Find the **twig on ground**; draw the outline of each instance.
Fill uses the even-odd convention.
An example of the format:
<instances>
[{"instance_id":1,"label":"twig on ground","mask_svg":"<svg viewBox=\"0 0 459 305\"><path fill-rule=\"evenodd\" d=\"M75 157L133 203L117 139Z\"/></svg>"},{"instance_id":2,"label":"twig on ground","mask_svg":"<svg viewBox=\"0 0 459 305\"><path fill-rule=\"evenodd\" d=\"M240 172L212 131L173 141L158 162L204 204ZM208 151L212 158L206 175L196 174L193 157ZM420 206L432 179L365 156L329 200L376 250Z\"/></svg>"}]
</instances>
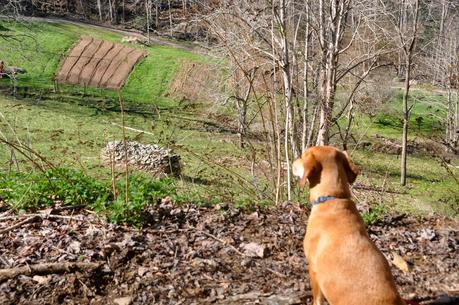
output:
<instances>
[{"instance_id":1,"label":"twig on ground","mask_svg":"<svg viewBox=\"0 0 459 305\"><path fill-rule=\"evenodd\" d=\"M43 219L59 219L74 220L83 221L86 219L85 218L74 216L55 215L51 214L21 214L23 215L18 215L2 217L0 218L0 222L2 221L16 219L23 217L30 217L37 216L42 218Z\"/></svg>"},{"instance_id":2,"label":"twig on ground","mask_svg":"<svg viewBox=\"0 0 459 305\"><path fill-rule=\"evenodd\" d=\"M209 233L202 231L198 230L196 231L207 236L215 240L220 242L225 245L227 245L233 249L234 251L240 255L243 255L243 253L239 251L236 247L233 246L228 244L228 243L221 239Z\"/></svg>"},{"instance_id":3,"label":"twig on ground","mask_svg":"<svg viewBox=\"0 0 459 305\"><path fill-rule=\"evenodd\" d=\"M286 278L287 276L281 273L270 268L265 269L272 273L282 278Z\"/></svg>"},{"instance_id":4,"label":"twig on ground","mask_svg":"<svg viewBox=\"0 0 459 305\"><path fill-rule=\"evenodd\" d=\"M19 275L24 275L47 274L66 273L64 272L86 271L99 268L104 263L98 262L99 263L76 262L65 262L61 263L45 263L25 266L5 269L0 269L0 283L13 278Z\"/></svg>"},{"instance_id":5,"label":"twig on ground","mask_svg":"<svg viewBox=\"0 0 459 305\"><path fill-rule=\"evenodd\" d=\"M35 215L23 220L16 224L4 229L0 230L0 235L6 233L22 226L25 224L34 222L40 220L38 219L42 219L40 216L36 215Z\"/></svg>"},{"instance_id":6,"label":"twig on ground","mask_svg":"<svg viewBox=\"0 0 459 305\"><path fill-rule=\"evenodd\" d=\"M11 265L9 261L1 255L0 256L0 262L4 265L8 267L12 266Z\"/></svg>"},{"instance_id":7,"label":"twig on ground","mask_svg":"<svg viewBox=\"0 0 459 305\"><path fill-rule=\"evenodd\" d=\"M56 213L61 211L70 210L75 210L82 209L88 206L84 204L76 204L78 205L64 206L52 209L52 213Z\"/></svg>"}]
</instances>

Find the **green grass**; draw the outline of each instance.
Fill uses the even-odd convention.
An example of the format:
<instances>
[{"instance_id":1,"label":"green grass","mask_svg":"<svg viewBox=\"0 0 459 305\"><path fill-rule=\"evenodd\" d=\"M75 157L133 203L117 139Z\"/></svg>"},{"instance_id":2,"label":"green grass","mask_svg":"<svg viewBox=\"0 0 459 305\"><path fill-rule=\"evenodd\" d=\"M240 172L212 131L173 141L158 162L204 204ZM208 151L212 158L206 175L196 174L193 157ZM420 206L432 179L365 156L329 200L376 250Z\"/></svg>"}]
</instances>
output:
<instances>
[{"instance_id":1,"label":"green grass","mask_svg":"<svg viewBox=\"0 0 459 305\"><path fill-rule=\"evenodd\" d=\"M0 173L0 194L3 199L8 204L16 211L43 208L54 204L59 201L63 205L89 205L91 204L100 205L109 200L110 195L107 186L73 169L56 168L41 172L34 172L28 173L20 172Z\"/></svg>"},{"instance_id":2,"label":"green grass","mask_svg":"<svg viewBox=\"0 0 459 305\"><path fill-rule=\"evenodd\" d=\"M205 59L190 52L157 45L152 47L146 48L149 54L141 63L136 66L127 81L123 89L123 95L128 100L148 103L152 102L160 106L166 106L173 101L165 96L169 88L169 85L179 65L183 60L194 61L202 61Z\"/></svg>"},{"instance_id":3,"label":"green grass","mask_svg":"<svg viewBox=\"0 0 459 305\"><path fill-rule=\"evenodd\" d=\"M107 181L111 180L110 169L104 167L99 158L100 151L108 141L121 139L121 129L116 124L121 125L120 113L99 110L89 107L55 101L14 100L10 98L0 96L0 112L6 119L0 119L0 137L6 136L10 140L15 142L17 137L24 143L29 143L31 147L57 167L74 168L98 180ZM171 148L182 157L184 178L176 181L177 195L199 203L217 202L246 196L244 188L246 185L239 183L236 173L243 173L246 179L249 173L241 168L238 163L218 167L212 164L229 156L237 160L244 159L244 153L237 150L237 136L207 130L201 121L196 121L196 114L177 112L173 115L166 112L162 112L157 115L148 116L131 114L126 114L125 118L126 126L146 131L148 133L126 130L127 140L135 140L147 144L157 144ZM7 171L17 168L10 166L10 150L4 145L0 145L0 170ZM34 169L29 162L16 153L21 171L30 171Z\"/></svg>"},{"instance_id":4,"label":"green grass","mask_svg":"<svg viewBox=\"0 0 459 305\"><path fill-rule=\"evenodd\" d=\"M407 161L407 187L403 187L399 184L400 176L400 161L399 156L360 150L355 152L351 155L363 171L356 182L366 185L380 187L384 186L389 193L384 196L384 202L396 210L416 214L422 214L437 213L450 216L459 215L459 185L446 169L441 165L440 161L428 156L409 155ZM454 160L450 169L457 178L459 178L459 160Z\"/></svg>"},{"instance_id":5,"label":"green grass","mask_svg":"<svg viewBox=\"0 0 459 305\"><path fill-rule=\"evenodd\" d=\"M18 172L0 173L0 195L3 201L11 207L16 212L30 211L56 205L61 206L82 206L93 209L97 212L106 216L109 221L120 224L142 225L142 213L147 206L156 204L168 196L177 203L184 199L177 196L174 181L170 178L163 178L154 180L144 175L130 175L128 179L128 193L126 198L125 178L121 177L116 183L116 189L112 189L110 183L97 180L73 169L63 168L53 168L47 170L28 173Z\"/></svg>"},{"instance_id":6,"label":"green grass","mask_svg":"<svg viewBox=\"0 0 459 305\"><path fill-rule=\"evenodd\" d=\"M46 93L55 89L53 80L58 70L60 63L71 48L82 35L110 41L121 42L122 35L111 31L89 26L80 26L75 24L38 22L12 22L0 19L0 25L9 30L4 32L12 37L0 44L0 58L11 66L16 66L26 69L27 73L19 76L18 81L18 86L27 88L28 91L42 91ZM165 96L179 64L183 61L194 61L205 62L210 60L203 57L187 51L159 45L148 47L130 44L131 47L140 48L147 50L148 56L134 68L121 92L127 103L145 104L165 108L174 108L179 103ZM82 94L105 99L116 99L118 93L111 90L105 90L94 88L83 88L78 86L60 85L59 87L61 98L65 98L66 94L77 96ZM4 86L9 85L9 80L3 79L0 84Z\"/></svg>"},{"instance_id":7,"label":"green grass","mask_svg":"<svg viewBox=\"0 0 459 305\"><path fill-rule=\"evenodd\" d=\"M442 117L444 119L446 110L444 106L446 101L446 96L435 92L415 89L412 89L410 95L409 106L414 105L411 111L409 125L411 138L421 135L424 136L432 136L441 133L443 129ZM374 127L369 131L375 133L379 132L379 134L393 138L397 135L401 134L402 128L402 113L403 109L402 98L403 95L402 90L399 90L393 100L388 102L380 109L379 114L373 119Z\"/></svg>"}]
</instances>

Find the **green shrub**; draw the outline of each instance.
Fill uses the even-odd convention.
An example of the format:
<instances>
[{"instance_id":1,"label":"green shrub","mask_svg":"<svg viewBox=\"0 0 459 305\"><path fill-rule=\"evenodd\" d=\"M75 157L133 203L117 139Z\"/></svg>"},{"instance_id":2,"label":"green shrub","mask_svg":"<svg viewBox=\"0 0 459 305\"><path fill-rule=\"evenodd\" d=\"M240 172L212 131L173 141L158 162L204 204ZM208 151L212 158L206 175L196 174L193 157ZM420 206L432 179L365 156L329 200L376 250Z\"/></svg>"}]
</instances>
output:
<instances>
[{"instance_id":1,"label":"green shrub","mask_svg":"<svg viewBox=\"0 0 459 305\"><path fill-rule=\"evenodd\" d=\"M74 170L63 168L57 168L42 172L27 173L15 172L7 174L0 174L0 195L13 209L17 210L36 209L46 207L61 201L65 205L91 204L106 201L110 198L110 193L105 184Z\"/></svg>"},{"instance_id":2,"label":"green shrub","mask_svg":"<svg viewBox=\"0 0 459 305\"><path fill-rule=\"evenodd\" d=\"M106 214L109 221L120 224L125 223L136 225L140 220L140 214L148 204L156 204L163 198L170 196L174 198L176 197L176 191L172 178L163 178L156 180L152 180L151 178L141 175L131 175L128 179L128 200L126 203L125 179L120 179L117 183L117 190L119 193L116 199L109 203L103 206L99 204L94 205L95 210L100 212L104 211Z\"/></svg>"},{"instance_id":3,"label":"green shrub","mask_svg":"<svg viewBox=\"0 0 459 305\"><path fill-rule=\"evenodd\" d=\"M370 208L368 212L364 212L362 215L363 220L366 225L372 225L377 223L382 220L387 213L389 209L384 205L382 204L378 204Z\"/></svg>"}]
</instances>

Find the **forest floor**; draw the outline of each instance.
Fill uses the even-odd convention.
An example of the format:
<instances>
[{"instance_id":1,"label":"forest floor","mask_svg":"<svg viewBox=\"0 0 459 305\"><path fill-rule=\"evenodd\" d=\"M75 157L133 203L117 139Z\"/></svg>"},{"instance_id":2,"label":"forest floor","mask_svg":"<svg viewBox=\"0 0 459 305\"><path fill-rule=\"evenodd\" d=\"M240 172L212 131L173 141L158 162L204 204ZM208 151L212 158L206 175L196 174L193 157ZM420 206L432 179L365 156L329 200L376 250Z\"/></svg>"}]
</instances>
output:
<instances>
[{"instance_id":1,"label":"forest floor","mask_svg":"<svg viewBox=\"0 0 459 305\"><path fill-rule=\"evenodd\" d=\"M244 211L223 204L211 207L200 207L192 205L176 206L166 198L160 204L148 207L143 216L145 228L138 229L107 224L92 212L55 207L29 215L18 216L3 207L4 211L0 215L1 221L0 259L4 269L25 266L17 277L9 278L3 269L0 275L0 304L117 304L305 304L311 297L306 264L302 249L302 242L309 210L303 206L289 205L269 209ZM395 279L403 297L425 304L456 304L459 300L458 223L444 218L417 218L403 214L388 215L381 221L368 227L369 234L390 262ZM73 263L65 273L61 266L66 263ZM19 224L24 219L30 219L28 223Z\"/></svg>"}]
</instances>

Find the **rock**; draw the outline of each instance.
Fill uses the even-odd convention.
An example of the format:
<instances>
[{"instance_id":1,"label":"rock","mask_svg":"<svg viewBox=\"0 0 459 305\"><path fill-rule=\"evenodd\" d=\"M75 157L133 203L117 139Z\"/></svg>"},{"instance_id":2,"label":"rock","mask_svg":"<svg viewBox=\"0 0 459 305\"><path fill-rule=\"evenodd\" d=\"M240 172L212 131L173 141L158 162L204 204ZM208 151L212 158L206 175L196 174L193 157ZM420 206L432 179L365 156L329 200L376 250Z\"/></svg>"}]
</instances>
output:
<instances>
[{"instance_id":1,"label":"rock","mask_svg":"<svg viewBox=\"0 0 459 305\"><path fill-rule=\"evenodd\" d=\"M242 248L245 255L251 257L255 257L264 258L267 254L267 248L265 245L261 245L254 242L252 242L250 243L242 244L241 247Z\"/></svg>"},{"instance_id":2,"label":"rock","mask_svg":"<svg viewBox=\"0 0 459 305\"><path fill-rule=\"evenodd\" d=\"M47 285L49 281L49 278L45 276L34 275L32 279L36 282L41 285Z\"/></svg>"},{"instance_id":3,"label":"rock","mask_svg":"<svg viewBox=\"0 0 459 305\"><path fill-rule=\"evenodd\" d=\"M420 233L420 237L422 238L430 241L434 239L436 236L435 232L433 230L426 228L424 229L422 229Z\"/></svg>"},{"instance_id":4,"label":"rock","mask_svg":"<svg viewBox=\"0 0 459 305\"><path fill-rule=\"evenodd\" d=\"M148 43L146 39L140 37L134 36L124 36L123 38L122 36L121 42L124 43L141 44L147 45L146 44Z\"/></svg>"}]
</instances>

